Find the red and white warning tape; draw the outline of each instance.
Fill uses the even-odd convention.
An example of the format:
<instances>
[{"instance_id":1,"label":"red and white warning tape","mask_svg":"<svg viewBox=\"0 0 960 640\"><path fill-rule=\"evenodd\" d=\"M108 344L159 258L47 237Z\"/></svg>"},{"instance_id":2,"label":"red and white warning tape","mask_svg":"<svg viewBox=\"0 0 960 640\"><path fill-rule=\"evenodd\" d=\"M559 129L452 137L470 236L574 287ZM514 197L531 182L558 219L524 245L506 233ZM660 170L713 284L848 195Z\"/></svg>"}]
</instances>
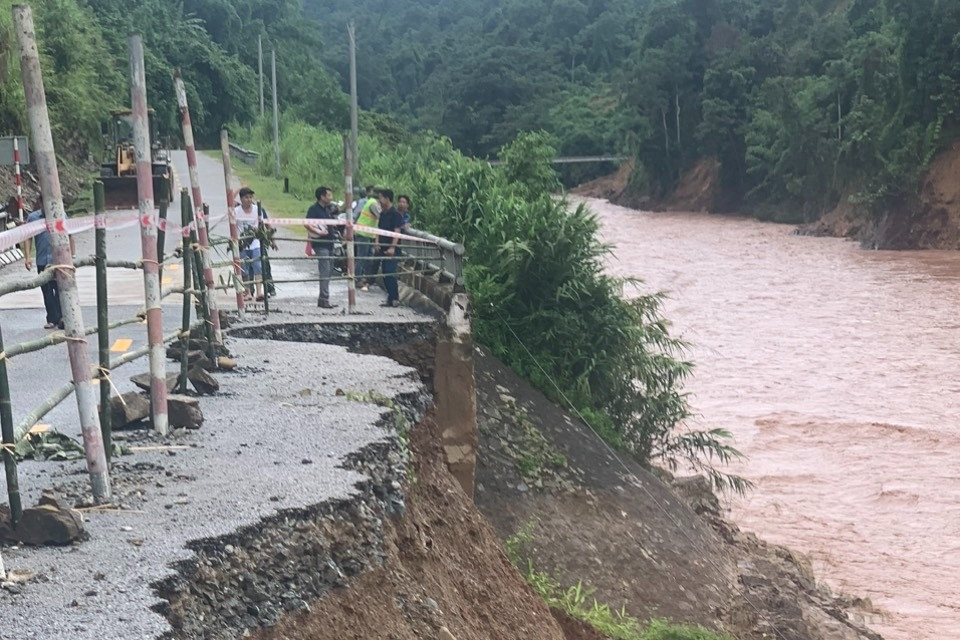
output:
<instances>
[{"instance_id":1,"label":"red and white warning tape","mask_svg":"<svg viewBox=\"0 0 960 640\"><path fill-rule=\"evenodd\" d=\"M8 250L44 232L76 234L95 228L117 230L140 224L147 226L153 226L170 233L180 233L185 236L189 236L190 231L196 229L196 222L185 227L171 220L160 220L156 214L144 215L142 221L137 211L126 211L106 214L98 214L92 217L71 218L49 226L45 220L30 222L0 233L0 252ZM362 225L355 225L353 229L388 237L394 237L415 242L426 243L423 239L405 234L392 232ZM266 218L265 223L271 226L303 226L308 220L301 218ZM345 221L312 219L308 223L313 226L346 226ZM248 215L237 215L238 223L249 225L256 224L257 220L256 214ZM225 213L209 216L211 227L226 217Z\"/></svg>"}]
</instances>

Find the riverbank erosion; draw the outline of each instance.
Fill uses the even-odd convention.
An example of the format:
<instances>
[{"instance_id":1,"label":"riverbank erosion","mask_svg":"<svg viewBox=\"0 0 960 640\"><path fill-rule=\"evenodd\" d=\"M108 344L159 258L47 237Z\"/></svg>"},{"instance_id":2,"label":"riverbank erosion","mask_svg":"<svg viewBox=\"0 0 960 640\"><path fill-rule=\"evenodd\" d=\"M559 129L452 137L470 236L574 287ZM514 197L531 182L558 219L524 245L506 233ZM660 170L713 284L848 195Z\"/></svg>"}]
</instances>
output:
<instances>
[{"instance_id":1,"label":"riverbank erosion","mask_svg":"<svg viewBox=\"0 0 960 640\"><path fill-rule=\"evenodd\" d=\"M281 317L277 322L234 328L229 344L241 367L220 377L221 392L202 401L207 418L202 430L180 434L176 449L161 445L116 464L115 483L122 506L113 512L86 511L89 540L69 548L4 550L8 566L33 572L36 578L13 591L0 591L5 628L18 636L92 638L357 638L525 638L547 640L600 637L578 622L550 609L511 563L503 548L522 538L522 556L565 586L590 585L596 598L641 619L656 617L699 624L742 639L878 639L847 615L854 602L820 590L806 563L784 548L766 545L723 520L715 498L701 480L660 477L611 453L586 428L481 349L473 352L479 427L476 503L463 490L463 479L450 472L445 419L437 409L438 378L447 375L437 345L444 328L422 318L396 323L315 323L302 316ZM66 500L82 500L85 492L81 466L46 467L23 465L27 495L51 484Z\"/></svg>"},{"instance_id":2,"label":"riverbank erosion","mask_svg":"<svg viewBox=\"0 0 960 640\"><path fill-rule=\"evenodd\" d=\"M916 195L892 200L883 213L874 213L852 202L852 193L844 194L833 208L822 212L817 220L798 226L798 233L804 235L847 238L857 241L865 248L884 250L904 250L925 249L960 250L960 183L956 178L960 170L960 140L935 157L922 177L921 185ZM681 177L674 190L662 198L654 198L633 187L630 180L634 170L634 162L625 162L616 173L585 183L572 190L576 195L606 200L619 206L658 212L702 212L727 214L742 209L738 196L720 189L720 165L714 158L703 158ZM797 218L788 214L783 219Z\"/></svg>"}]
</instances>

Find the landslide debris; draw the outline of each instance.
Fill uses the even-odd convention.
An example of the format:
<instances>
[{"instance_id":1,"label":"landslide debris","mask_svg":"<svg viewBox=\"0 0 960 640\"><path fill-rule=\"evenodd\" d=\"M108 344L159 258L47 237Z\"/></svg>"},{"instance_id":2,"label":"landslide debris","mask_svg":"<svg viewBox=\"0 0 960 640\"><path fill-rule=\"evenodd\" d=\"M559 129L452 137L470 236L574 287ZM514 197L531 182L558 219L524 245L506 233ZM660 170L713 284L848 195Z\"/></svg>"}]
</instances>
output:
<instances>
[{"instance_id":1,"label":"landslide debris","mask_svg":"<svg viewBox=\"0 0 960 640\"><path fill-rule=\"evenodd\" d=\"M543 601L531 589L505 556L498 536L465 495L445 467L440 443L441 427L435 424L431 413L411 431L412 470L404 516L383 519L383 565L353 578L310 604L310 610L282 620L276 627L252 635L257 640L340 640L380 638L401 640L445 637L442 630L458 640L486 640L490 638L523 638L527 640L564 640L566 636Z\"/></svg>"}]
</instances>

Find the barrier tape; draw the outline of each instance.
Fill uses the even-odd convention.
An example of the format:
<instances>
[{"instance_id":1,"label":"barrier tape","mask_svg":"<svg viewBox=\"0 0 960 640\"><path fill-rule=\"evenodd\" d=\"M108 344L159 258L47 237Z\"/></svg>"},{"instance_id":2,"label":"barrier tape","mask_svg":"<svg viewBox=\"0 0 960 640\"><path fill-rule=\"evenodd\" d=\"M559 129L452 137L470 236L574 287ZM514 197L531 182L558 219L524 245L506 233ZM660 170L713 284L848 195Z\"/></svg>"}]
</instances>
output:
<instances>
[{"instance_id":1,"label":"barrier tape","mask_svg":"<svg viewBox=\"0 0 960 640\"><path fill-rule=\"evenodd\" d=\"M55 233L72 235L96 228L118 230L139 224L146 226L158 226L158 217L153 214L145 214L142 219L137 211L130 211L67 219L48 225L46 220L39 220L21 225L9 230L0 232L0 252L8 250L46 231ZM430 243L417 237L366 226L353 224L353 229L382 236L423 243ZM308 221L303 218L265 218L264 223L272 227L291 226L304 226ZM172 220L160 221L159 228L174 233L178 232L189 236L189 231L196 228L196 221L186 227ZM340 220L309 219L309 224L313 226L346 226L346 221ZM237 222L246 226L254 226L257 222L256 214L248 215L244 214L237 216ZM207 216L212 227L228 216L224 214Z\"/></svg>"}]
</instances>

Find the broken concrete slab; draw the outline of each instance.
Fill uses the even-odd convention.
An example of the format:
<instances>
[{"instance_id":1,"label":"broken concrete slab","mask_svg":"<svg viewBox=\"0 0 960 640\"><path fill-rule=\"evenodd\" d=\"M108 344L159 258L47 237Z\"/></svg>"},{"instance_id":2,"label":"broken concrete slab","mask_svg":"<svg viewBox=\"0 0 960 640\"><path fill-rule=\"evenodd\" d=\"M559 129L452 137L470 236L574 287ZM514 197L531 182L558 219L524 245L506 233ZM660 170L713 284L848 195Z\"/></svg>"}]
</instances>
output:
<instances>
[{"instance_id":1,"label":"broken concrete slab","mask_svg":"<svg viewBox=\"0 0 960 640\"><path fill-rule=\"evenodd\" d=\"M146 372L130 377L130 381L139 388L148 393L150 392L150 372ZM179 374L175 372L166 374L166 385L168 393L172 392L176 386Z\"/></svg>"},{"instance_id":2,"label":"broken concrete slab","mask_svg":"<svg viewBox=\"0 0 960 640\"><path fill-rule=\"evenodd\" d=\"M202 395L207 395L215 393L219 390L220 386L217 380L207 371L203 367L195 366L188 371L188 378L198 393Z\"/></svg>"},{"instance_id":3,"label":"broken concrete slab","mask_svg":"<svg viewBox=\"0 0 960 640\"><path fill-rule=\"evenodd\" d=\"M54 495L45 491L38 506L24 509L19 524L14 528L9 508L0 507L0 537L10 542L20 543L34 546L51 545L61 546L70 544L85 537L82 517L79 512L62 507Z\"/></svg>"},{"instance_id":4,"label":"broken concrete slab","mask_svg":"<svg viewBox=\"0 0 960 640\"><path fill-rule=\"evenodd\" d=\"M189 429L199 429L203 423L204 417L197 398L178 394L172 394L167 397L169 422L173 427L183 427Z\"/></svg>"},{"instance_id":5,"label":"broken concrete slab","mask_svg":"<svg viewBox=\"0 0 960 640\"><path fill-rule=\"evenodd\" d=\"M150 416L150 401L148 397L140 392L132 391L111 398L111 419L113 428L120 428L145 419Z\"/></svg>"}]
</instances>

